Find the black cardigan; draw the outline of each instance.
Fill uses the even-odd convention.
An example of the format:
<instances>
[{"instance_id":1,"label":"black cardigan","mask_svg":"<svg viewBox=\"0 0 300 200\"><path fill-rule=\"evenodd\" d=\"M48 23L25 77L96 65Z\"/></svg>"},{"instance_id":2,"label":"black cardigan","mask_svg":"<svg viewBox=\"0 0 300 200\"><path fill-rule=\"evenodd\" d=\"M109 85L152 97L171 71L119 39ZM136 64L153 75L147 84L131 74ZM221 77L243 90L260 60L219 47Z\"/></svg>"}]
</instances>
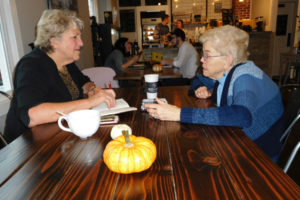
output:
<instances>
[{"instance_id":1,"label":"black cardigan","mask_svg":"<svg viewBox=\"0 0 300 200\"><path fill-rule=\"evenodd\" d=\"M5 138L10 142L11 141L28 130L28 125L30 121L28 111L31 108L42 103L49 102L64 102L71 101L72 97L60 76L59 75L55 62L45 53L36 47L33 51L26 55L18 62L15 73L14 82L14 92L10 107L7 116L4 134ZM83 75L74 63L73 63L66 66L73 80L77 86L80 92L79 99L83 97L83 93L82 86L91 80L87 76Z\"/></svg>"}]
</instances>

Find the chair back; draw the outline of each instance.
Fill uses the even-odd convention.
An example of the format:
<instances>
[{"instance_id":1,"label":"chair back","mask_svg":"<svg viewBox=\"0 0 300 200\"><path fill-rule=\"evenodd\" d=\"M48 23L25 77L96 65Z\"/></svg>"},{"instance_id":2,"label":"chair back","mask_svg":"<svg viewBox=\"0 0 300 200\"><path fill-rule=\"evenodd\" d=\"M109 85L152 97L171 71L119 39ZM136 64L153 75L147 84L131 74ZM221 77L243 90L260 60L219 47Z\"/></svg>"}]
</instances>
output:
<instances>
[{"instance_id":1,"label":"chair back","mask_svg":"<svg viewBox=\"0 0 300 200\"><path fill-rule=\"evenodd\" d=\"M284 119L286 123L286 128L285 132L281 135L280 141L284 144L279 158L277 163L295 182L300 183L299 169L300 163L300 158L299 160L300 155L299 151L300 145L300 84L290 84L281 86L281 90L282 98L285 110L284 115Z\"/></svg>"},{"instance_id":2,"label":"chair back","mask_svg":"<svg viewBox=\"0 0 300 200\"><path fill-rule=\"evenodd\" d=\"M87 76L94 82L96 86L103 88L108 88L110 84L112 88L119 88L119 82L113 79L116 74L114 70L112 68L108 67L90 67L92 68L87 68L82 70L82 73Z\"/></svg>"},{"instance_id":3,"label":"chair back","mask_svg":"<svg viewBox=\"0 0 300 200\"><path fill-rule=\"evenodd\" d=\"M282 99L284 107L284 113L283 117L286 127L286 129L281 138L280 140L282 143L289 133L291 129L299 118L300 114L300 84L293 84L289 85L285 85L281 86L281 91Z\"/></svg>"},{"instance_id":4,"label":"chair back","mask_svg":"<svg viewBox=\"0 0 300 200\"><path fill-rule=\"evenodd\" d=\"M277 163L283 170L286 173L297 183L299 184L300 182L299 170L300 166L300 154L299 150L300 146L300 120L298 120L292 127L290 132L285 140L285 142L279 158Z\"/></svg>"}]
</instances>

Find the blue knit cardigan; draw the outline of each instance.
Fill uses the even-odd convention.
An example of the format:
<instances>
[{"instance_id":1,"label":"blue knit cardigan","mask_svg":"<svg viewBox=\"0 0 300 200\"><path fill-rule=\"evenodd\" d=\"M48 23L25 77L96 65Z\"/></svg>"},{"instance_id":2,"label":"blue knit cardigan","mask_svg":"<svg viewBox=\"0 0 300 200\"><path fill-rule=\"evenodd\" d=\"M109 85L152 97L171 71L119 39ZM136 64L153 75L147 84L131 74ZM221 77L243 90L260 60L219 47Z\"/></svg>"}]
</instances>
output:
<instances>
[{"instance_id":1,"label":"blue knit cardigan","mask_svg":"<svg viewBox=\"0 0 300 200\"><path fill-rule=\"evenodd\" d=\"M281 145L279 141L280 136L283 130L282 118L283 108L280 91L276 84L260 69L251 61L248 61L232 68L226 78L224 87L222 93L221 102L219 107L202 109L200 108L181 108L180 118L181 122L222 126L233 126L242 128L248 137L254 141L271 157L276 160L276 158L279 154L281 149ZM209 89L213 89L215 85L216 81L210 79L201 75L199 75L192 81L190 90L192 91L201 86L205 86Z\"/></svg>"}]
</instances>

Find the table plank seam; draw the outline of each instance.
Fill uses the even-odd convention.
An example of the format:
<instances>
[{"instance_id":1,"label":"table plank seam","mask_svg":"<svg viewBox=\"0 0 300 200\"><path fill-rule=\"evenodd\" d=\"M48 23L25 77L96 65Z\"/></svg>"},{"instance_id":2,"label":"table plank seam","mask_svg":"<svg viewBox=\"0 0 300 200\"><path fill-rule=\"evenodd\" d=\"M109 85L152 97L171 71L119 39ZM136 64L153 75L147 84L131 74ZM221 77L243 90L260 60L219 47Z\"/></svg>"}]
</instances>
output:
<instances>
[{"instance_id":1,"label":"table plank seam","mask_svg":"<svg viewBox=\"0 0 300 200\"><path fill-rule=\"evenodd\" d=\"M168 134L166 137L167 141L168 151L171 168L172 176L173 183L173 187L175 198L175 200L177 200L177 192L175 182L174 174L173 165L171 152L170 147L169 139ZM165 126L166 131L167 133L167 130Z\"/></svg>"},{"instance_id":2,"label":"table plank seam","mask_svg":"<svg viewBox=\"0 0 300 200\"><path fill-rule=\"evenodd\" d=\"M116 197L117 187L119 182L120 174L118 174L116 182L113 193L112 198L112 200L116 199Z\"/></svg>"},{"instance_id":3,"label":"table plank seam","mask_svg":"<svg viewBox=\"0 0 300 200\"><path fill-rule=\"evenodd\" d=\"M211 145L212 149L215 153L217 157L224 169L230 180L230 181L234 187L236 192L239 194L241 199L246 199L244 198L243 197L243 196L241 192L238 188L236 183L233 178L229 172L227 168L223 163L222 158L221 160L220 156L217 151L215 147L211 141L210 139L208 140ZM203 129L203 131L206 137L209 138L209 134L207 133L205 129Z\"/></svg>"}]
</instances>

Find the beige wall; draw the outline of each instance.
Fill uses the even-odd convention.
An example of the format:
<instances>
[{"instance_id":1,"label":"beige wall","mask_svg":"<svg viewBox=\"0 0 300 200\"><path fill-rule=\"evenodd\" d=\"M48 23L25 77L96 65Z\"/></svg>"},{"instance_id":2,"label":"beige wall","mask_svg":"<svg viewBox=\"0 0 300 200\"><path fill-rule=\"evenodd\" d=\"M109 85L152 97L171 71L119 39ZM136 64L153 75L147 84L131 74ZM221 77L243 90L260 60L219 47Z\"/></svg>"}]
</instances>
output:
<instances>
[{"instance_id":1,"label":"beige wall","mask_svg":"<svg viewBox=\"0 0 300 200\"><path fill-rule=\"evenodd\" d=\"M24 50L25 55L26 54L31 51L31 48L27 45L35 40L35 27L41 14L42 14L43 10L47 8L46 1L35 0L31 0L21 1L15 0L20 29L21 33L22 43L21 45ZM33 6L34 4L34 8L33 10Z\"/></svg>"},{"instance_id":2,"label":"beige wall","mask_svg":"<svg viewBox=\"0 0 300 200\"><path fill-rule=\"evenodd\" d=\"M82 34L82 38L84 43L84 46L81 51L81 57L79 61L77 61L77 64L80 69L83 69L89 67L94 66L93 53L92 43L91 36L91 32L89 15L88 2L87 0L78 0L78 4L79 14L82 20L84 21L85 27Z\"/></svg>"},{"instance_id":3,"label":"beige wall","mask_svg":"<svg viewBox=\"0 0 300 200\"><path fill-rule=\"evenodd\" d=\"M265 25L268 26L269 26L270 23L269 18L269 10L267 9L270 5L270 0L252 0L251 17L253 19L260 16L263 16L265 21Z\"/></svg>"},{"instance_id":4,"label":"beige wall","mask_svg":"<svg viewBox=\"0 0 300 200\"><path fill-rule=\"evenodd\" d=\"M21 34L21 44L17 44L20 48L24 49L24 54L30 53L31 48L27 45L35 40L35 27L37 23L39 18L44 10L47 9L46 0L25 0L27 1L19 0L14 0L16 7L16 11L15 15L19 21L18 23ZM81 58L77 63L80 69L84 68L89 67L94 65L93 58L92 46L90 25L89 17L88 4L88 0L78 0L79 15L83 19L85 26L82 36L84 42L84 46L81 52Z\"/></svg>"},{"instance_id":5,"label":"beige wall","mask_svg":"<svg viewBox=\"0 0 300 200\"><path fill-rule=\"evenodd\" d=\"M294 41L294 45L295 47L299 47L298 43L300 40L300 28L299 30L300 22L300 18L297 18L296 23L295 37ZM298 5L297 16L300 16L300 4L298 1Z\"/></svg>"},{"instance_id":6,"label":"beige wall","mask_svg":"<svg viewBox=\"0 0 300 200\"><path fill-rule=\"evenodd\" d=\"M251 17L253 19L257 17L262 16L264 17L265 25L265 30L268 31L270 30L270 25L271 21L270 20L270 15L271 9L267 9L271 6L271 1L273 0L252 0Z\"/></svg>"}]
</instances>

